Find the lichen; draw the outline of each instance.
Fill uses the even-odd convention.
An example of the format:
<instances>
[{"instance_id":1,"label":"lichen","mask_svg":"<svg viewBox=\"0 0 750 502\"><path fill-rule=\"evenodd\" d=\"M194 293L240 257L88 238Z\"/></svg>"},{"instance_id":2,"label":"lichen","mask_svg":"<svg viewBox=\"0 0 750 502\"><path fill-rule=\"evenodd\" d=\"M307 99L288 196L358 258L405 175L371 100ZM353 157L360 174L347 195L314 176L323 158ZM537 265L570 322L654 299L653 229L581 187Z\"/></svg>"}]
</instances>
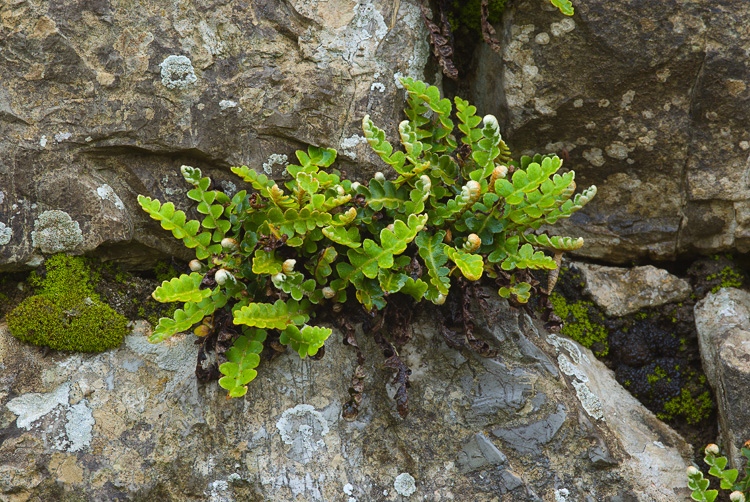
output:
<instances>
[{"instance_id":1,"label":"lichen","mask_svg":"<svg viewBox=\"0 0 750 502\"><path fill-rule=\"evenodd\" d=\"M44 211L34 223L34 230L31 234L32 240L32 245L36 248L40 248L43 253L53 254L73 250L83 242L83 236L78 222L73 220L68 213L60 210Z\"/></svg>"},{"instance_id":2,"label":"lichen","mask_svg":"<svg viewBox=\"0 0 750 502\"><path fill-rule=\"evenodd\" d=\"M170 55L160 64L161 70L161 81L164 86L170 89L184 89L190 85L194 84L197 80L191 60L188 57L180 55Z\"/></svg>"},{"instance_id":3,"label":"lichen","mask_svg":"<svg viewBox=\"0 0 750 502\"><path fill-rule=\"evenodd\" d=\"M4 223L0 221L0 245L5 245L9 243L12 237L12 229Z\"/></svg>"},{"instance_id":4,"label":"lichen","mask_svg":"<svg viewBox=\"0 0 750 502\"><path fill-rule=\"evenodd\" d=\"M127 319L102 302L89 283L90 270L83 258L59 254L50 258L45 265L46 273L44 277L34 273L29 281L37 290L37 294L27 298L6 316L11 333L20 340L34 344L46 346L58 350L71 350L83 352L99 352L119 345L127 333Z\"/></svg>"},{"instance_id":5,"label":"lichen","mask_svg":"<svg viewBox=\"0 0 750 502\"><path fill-rule=\"evenodd\" d=\"M407 497L413 494L416 490L415 478L408 473L400 473L396 478L394 482L394 488L399 495Z\"/></svg>"},{"instance_id":6,"label":"lichen","mask_svg":"<svg viewBox=\"0 0 750 502\"><path fill-rule=\"evenodd\" d=\"M595 311L592 302L582 301L570 303L561 295L553 293L550 298L554 311L564 322L561 333L578 342L585 347L591 348L599 358L608 354L608 331L604 324L604 317Z\"/></svg>"}]
</instances>

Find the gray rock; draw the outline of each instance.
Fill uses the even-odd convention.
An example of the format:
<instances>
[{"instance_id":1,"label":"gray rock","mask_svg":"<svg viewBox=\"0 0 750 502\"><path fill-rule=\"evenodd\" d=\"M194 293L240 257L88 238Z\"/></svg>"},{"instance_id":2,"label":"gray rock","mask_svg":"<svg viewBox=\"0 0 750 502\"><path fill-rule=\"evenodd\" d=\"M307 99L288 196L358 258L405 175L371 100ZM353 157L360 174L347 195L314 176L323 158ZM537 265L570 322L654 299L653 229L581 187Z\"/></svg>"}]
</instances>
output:
<instances>
[{"instance_id":1,"label":"gray rock","mask_svg":"<svg viewBox=\"0 0 750 502\"><path fill-rule=\"evenodd\" d=\"M528 454L539 450L541 445L549 443L560 429L564 422L567 415L563 406L560 406L555 413L553 413L544 419L527 425L510 429L493 429L492 434L502 439L512 448L519 452Z\"/></svg>"},{"instance_id":2,"label":"gray rock","mask_svg":"<svg viewBox=\"0 0 750 502\"><path fill-rule=\"evenodd\" d=\"M576 268L580 271L585 283L585 291L599 307L603 309L608 317L618 317L636 312L642 308L655 307L673 302L678 302L685 299L689 296L691 289L688 283L664 270L650 265L630 268L611 267L579 263L575 263Z\"/></svg>"},{"instance_id":3,"label":"gray rock","mask_svg":"<svg viewBox=\"0 0 750 502\"><path fill-rule=\"evenodd\" d=\"M506 456L499 450L485 434L481 433L476 433L462 449L459 453L457 461L460 472L468 472L480 469L489 466L494 466L502 464L507 460Z\"/></svg>"},{"instance_id":4,"label":"gray rock","mask_svg":"<svg viewBox=\"0 0 750 502\"><path fill-rule=\"evenodd\" d=\"M365 399L358 417L351 422L340 419L356 357L336 332L327 344L325 357L321 361L301 360L291 352L262 365L245 398L228 400L216 383L198 384L194 375L196 348L193 335L178 335L156 346L144 342L148 328L141 322L120 348L101 354L45 354L38 348L21 344L0 324L0 458L4 474L0 480L0 495L35 500L59 500L65 490L78 492L82 500L132 499L185 501L212 500L399 500L393 484L405 472L416 480L409 500L435 502L462 499L490 502L502 493L512 493L516 500L542 500L536 493L551 493L560 487L555 477L573 476L581 486L569 487L571 493L588 493L597 500L629 490L657 502L674 500L673 470L680 472L679 485L684 485L684 441L655 419L621 388L618 396L612 374L597 361L582 368L594 392L600 397L605 420L591 422L582 412L568 413L579 406L575 390L517 350L503 350L502 363L466 354L459 360L443 342L434 315L416 315L412 342L399 353L412 370L408 418L400 420L383 384L393 377L383 368L379 350L370 337L357 334L367 361ZM603 477L581 453L591 447L591 434L600 436L611 453L627 460L610 468L619 480ZM544 344L545 333L537 329L518 332L554 359L557 347ZM485 430L500 430L512 447L501 453L499 439L490 440ZM477 415L477 403L483 400L494 414ZM539 475L540 467L555 466L555 475ZM577 359L582 366L591 354L581 350ZM582 427L593 432L586 435L575 432Z\"/></svg>"},{"instance_id":5,"label":"gray rock","mask_svg":"<svg viewBox=\"0 0 750 502\"><path fill-rule=\"evenodd\" d=\"M136 199L138 194L176 203L180 210L188 210L187 187L178 170L183 163L200 168L221 187L244 184L229 171L229 166L246 165L279 177L284 166L268 160L278 153L293 159L295 150L311 145L338 149L338 168L351 177L362 177L384 167L363 138L360 122L366 113L394 139L403 112L403 91L397 87L397 75L422 78L429 51L417 0L402 0L396 13L391 2L361 1L258 0L242 8L224 0L205 6L190 4L177 8L170 1L154 0L145 8L122 10L102 1L44 0L34 5L20 1L4 7L4 35L0 59L0 271L26 269L38 246L46 254L64 249L96 254L144 269L165 254L189 259L192 254L141 210ZM47 211L62 211L79 225L81 243L37 230L36 244L31 240L35 222Z\"/></svg>"},{"instance_id":6,"label":"gray rock","mask_svg":"<svg viewBox=\"0 0 750 502\"><path fill-rule=\"evenodd\" d=\"M750 402L747 391L750 380L750 293L734 288L724 288L715 293L710 293L695 306L695 318L703 366L707 378L716 393L722 439L732 465L736 467L744 461L740 449L750 436Z\"/></svg>"},{"instance_id":7,"label":"gray rock","mask_svg":"<svg viewBox=\"0 0 750 502\"><path fill-rule=\"evenodd\" d=\"M750 119L750 87L742 76L750 72L750 61L742 56L749 40L743 27L750 23L750 5L743 0L720 0L716 2L642 1L587 0L575 6L575 15L567 18L554 9L542 9L535 0L511 3L497 29L504 50L498 55L484 44L479 51L475 72L468 83L472 90L471 100L480 113L497 115L504 135L515 153L555 153L567 156L566 166L575 169L578 186L598 185L598 194L584 210L556 225L556 232L586 238L586 244L577 254L624 264L638 257L663 260L686 254L750 249L750 186L747 181L747 160L750 147L750 134L744 126Z\"/></svg>"}]
</instances>

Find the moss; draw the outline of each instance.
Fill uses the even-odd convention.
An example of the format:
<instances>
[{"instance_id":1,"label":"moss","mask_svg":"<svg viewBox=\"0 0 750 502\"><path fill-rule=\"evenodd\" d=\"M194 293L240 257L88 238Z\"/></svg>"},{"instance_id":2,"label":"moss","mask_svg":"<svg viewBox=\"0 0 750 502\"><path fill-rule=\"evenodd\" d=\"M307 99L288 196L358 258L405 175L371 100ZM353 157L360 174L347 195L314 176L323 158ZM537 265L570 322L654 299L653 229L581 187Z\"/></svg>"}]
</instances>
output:
<instances>
[{"instance_id":1,"label":"moss","mask_svg":"<svg viewBox=\"0 0 750 502\"><path fill-rule=\"evenodd\" d=\"M661 368L658 365L654 370L653 374L647 375L647 381L651 384L655 383L666 377L667 377L667 373ZM677 370L680 368L676 365L675 369ZM669 382L672 380L668 378L667 381Z\"/></svg>"},{"instance_id":2,"label":"moss","mask_svg":"<svg viewBox=\"0 0 750 502\"><path fill-rule=\"evenodd\" d=\"M90 268L83 258L59 254L49 258L45 264L46 274L32 273L29 282L36 290L37 294L25 299L21 304L8 314L7 319L11 333L22 341L45 346L58 350L71 350L83 352L99 352L119 345L127 333L127 319L110 308L108 304L102 303L89 282Z\"/></svg>"},{"instance_id":3,"label":"moss","mask_svg":"<svg viewBox=\"0 0 750 502\"><path fill-rule=\"evenodd\" d=\"M743 275L731 266L726 266L717 274L713 274L706 277L707 281L713 281L718 280L719 283L714 286L710 291L714 294L722 288L729 287L741 287L743 283Z\"/></svg>"},{"instance_id":4,"label":"moss","mask_svg":"<svg viewBox=\"0 0 750 502\"><path fill-rule=\"evenodd\" d=\"M707 418L710 414L713 408L713 404L711 400L709 392L705 391L696 398L693 397L688 389L683 388L680 395L666 402L664 406L664 413L658 413L658 418L665 420L671 419L677 416L681 416L691 425L697 424Z\"/></svg>"},{"instance_id":5,"label":"moss","mask_svg":"<svg viewBox=\"0 0 750 502\"><path fill-rule=\"evenodd\" d=\"M156 280L162 282L171 280L172 278L179 277L181 274L172 264L165 261L158 261L154 269L155 276Z\"/></svg>"},{"instance_id":6,"label":"moss","mask_svg":"<svg viewBox=\"0 0 750 502\"><path fill-rule=\"evenodd\" d=\"M449 21L454 33L459 34L472 34L481 37L481 0L453 0L450 5L450 11L448 14ZM499 22L506 5L507 0L490 0L488 6L489 22L493 24Z\"/></svg>"},{"instance_id":7,"label":"moss","mask_svg":"<svg viewBox=\"0 0 750 502\"><path fill-rule=\"evenodd\" d=\"M561 295L553 293L550 298L554 311L564 322L561 333L577 341L582 345L593 350L599 358L608 354L608 331L604 324L604 317L594 309L592 302L580 301L570 303Z\"/></svg>"}]
</instances>

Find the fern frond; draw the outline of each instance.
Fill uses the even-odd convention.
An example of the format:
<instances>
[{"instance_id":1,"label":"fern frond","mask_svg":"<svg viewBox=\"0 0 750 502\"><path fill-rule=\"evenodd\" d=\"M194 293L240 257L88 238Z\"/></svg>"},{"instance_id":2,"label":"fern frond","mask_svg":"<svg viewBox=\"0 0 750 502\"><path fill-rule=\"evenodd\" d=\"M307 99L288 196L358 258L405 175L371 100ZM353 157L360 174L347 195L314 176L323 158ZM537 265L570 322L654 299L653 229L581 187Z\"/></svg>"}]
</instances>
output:
<instances>
[{"instance_id":1,"label":"fern frond","mask_svg":"<svg viewBox=\"0 0 750 502\"><path fill-rule=\"evenodd\" d=\"M289 325L281 334L279 341L282 344L289 344L298 353L301 358L305 358L307 355L314 356L323 345L333 331L329 328L306 326L300 329L293 325Z\"/></svg>"},{"instance_id":2,"label":"fern frond","mask_svg":"<svg viewBox=\"0 0 750 502\"><path fill-rule=\"evenodd\" d=\"M203 278L202 274L192 273L190 275L184 274L180 276L164 282L152 293L152 297L157 301L164 303L177 301L184 302L192 302L197 303L212 294L211 289L200 289L201 282Z\"/></svg>"},{"instance_id":3,"label":"fern frond","mask_svg":"<svg viewBox=\"0 0 750 502\"><path fill-rule=\"evenodd\" d=\"M219 379L219 385L228 391L228 398L241 397L247 393L247 384L257 376L255 369L260 361L260 354L263 349L263 342L267 335L266 330L255 329L250 336L241 335L235 340L233 346L228 350L224 354L228 361L219 366L219 371L225 376Z\"/></svg>"},{"instance_id":4,"label":"fern frond","mask_svg":"<svg viewBox=\"0 0 750 502\"><path fill-rule=\"evenodd\" d=\"M251 303L233 311L234 318L233 320L234 324L241 324L253 327L284 330L289 325L293 324L297 325L301 325L307 322L309 318L310 303L306 300L299 302L295 300L289 300L285 302L281 300L277 300L274 304L258 303Z\"/></svg>"}]
</instances>

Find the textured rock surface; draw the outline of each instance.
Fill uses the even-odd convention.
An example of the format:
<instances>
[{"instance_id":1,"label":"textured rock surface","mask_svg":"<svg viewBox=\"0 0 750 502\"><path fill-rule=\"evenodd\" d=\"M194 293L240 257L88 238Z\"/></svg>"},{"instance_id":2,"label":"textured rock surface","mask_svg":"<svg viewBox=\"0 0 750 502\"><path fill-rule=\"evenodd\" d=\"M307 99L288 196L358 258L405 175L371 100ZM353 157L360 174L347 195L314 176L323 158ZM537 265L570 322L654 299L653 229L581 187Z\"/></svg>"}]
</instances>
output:
<instances>
[{"instance_id":1,"label":"textured rock surface","mask_svg":"<svg viewBox=\"0 0 750 502\"><path fill-rule=\"evenodd\" d=\"M746 27L750 21L750 4L742 0L694 1L588 0L576 6L574 17L566 18L549 5L542 9L537 1L515 1L497 30L503 37L503 55L497 55L484 45L481 50L471 98L481 113L494 113L504 124L503 130L515 151L568 153L567 166L575 169L580 187L596 184L600 190L592 203L563 224L572 234L588 238L580 254L622 263L640 257L665 260L687 253L734 249L744 252L750 250L750 186L748 179L750 96L746 75L750 72L750 62L746 56L750 41Z\"/></svg>"},{"instance_id":2,"label":"textured rock surface","mask_svg":"<svg viewBox=\"0 0 750 502\"><path fill-rule=\"evenodd\" d=\"M582 263L575 263L584 280L586 293L590 295L594 302L605 311L607 316L616 317L634 313L643 308L658 306L673 302L678 302L688 297L691 291L690 285L685 281L669 273L665 270L650 266L627 268L599 266Z\"/></svg>"},{"instance_id":3,"label":"textured rock surface","mask_svg":"<svg viewBox=\"0 0 750 502\"><path fill-rule=\"evenodd\" d=\"M158 252L187 256L177 242L147 219L135 201L139 192L184 206L185 184L177 169L184 163L210 171L221 187L230 190L240 181L226 169L233 165L246 165L278 175L284 165L268 161L272 154L285 154L294 161L293 151L308 144L337 148L343 161L339 167L355 177L354 159L362 170L373 160L359 128L362 116L369 112L377 123L394 131L403 109L403 91L397 89L394 73L420 78L429 51L416 1L393 2L384 0L280 0L196 2L151 1L134 9L130 1L44 1L36 2L0 2L0 172L0 270L18 269L38 262L34 253L56 249L33 242L31 234L44 211L64 211L81 233L79 243L67 238L65 247L79 253L99 248L99 254L135 265L150 261Z\"/></svg>"},{"instance_id":4,"label":"textured rock surface","mask_svg":"<svg viewBox=\"0 0 750 502\"><path fill-rule=\"evenodd\" d=\"M708 379L716 394L719 412L720 427L724 446L733 465L737 466L743 459L739 450L750 436L750 401L747 390L750 385L750 293L734 288L724 288L715 293L710 293L695 306L695 318L704 370Z\"/></svg>"},{"instance_id":5,"label":"textured rock surface","mask_svg":"<svg viewBox=\"0 0 750 502\"><path fill-rule=\"evenodd\" d=\"M322 361L302 361L290 353L262 366L245 399L227 400L216 384L198 385L193 375L196 348L192 336L150 346L138 328L118 350L98 355L43 354L38 348L21 345L0 326L1 398L0 427L0 494L9 500L62 500L64 493L79 492L85 500L243 501L262 500L396 501L415 488L407 500L436 502L450 500L553 502L556 493L568 500L613 500L670 501L684 498L684 458L690 458L689 446L616 384L611 373L573 341L537 332L529 317L519 317L501 302L492 330L478 329L502 347L502 356L487 360L449 349L437 334L434 320L420 315L411 344L401 354L413 370L408 419L399 419L383 385L391 376L381 368L380 351L361 333L357 336L369 360L364 404L355 422L340 419L355 358L334 333Z\"/></svg>"}]
</instances>

